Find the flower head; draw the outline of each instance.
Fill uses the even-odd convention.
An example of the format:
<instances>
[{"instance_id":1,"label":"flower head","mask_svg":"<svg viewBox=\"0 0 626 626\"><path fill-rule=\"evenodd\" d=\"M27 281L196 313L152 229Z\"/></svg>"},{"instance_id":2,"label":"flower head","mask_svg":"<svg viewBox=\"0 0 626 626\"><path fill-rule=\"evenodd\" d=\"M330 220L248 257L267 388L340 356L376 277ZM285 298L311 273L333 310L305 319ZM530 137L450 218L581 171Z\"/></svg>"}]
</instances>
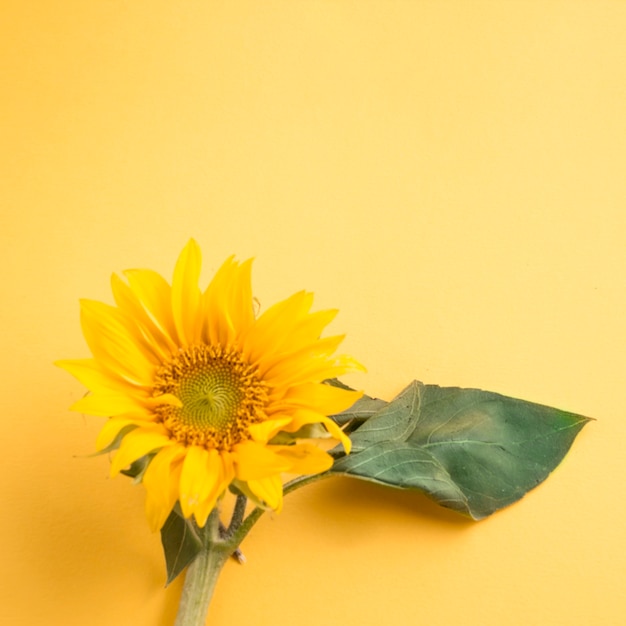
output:
<instances>
[{"instance_id":1,"label":"flower head","mask_svg":"<svg viewBox=\"0 0 626 626\"><path fill-rule=\"evenodd\" d=\"M71 407L75 411L109 417L95 442L98 450L117 448L110 470L113 476L141 458L147 463L141 479L147 491L146 512L152 529L160 529L178 500L183 515L202 526L220 498L231 485L266 507L280 511L283 496L281 473L313 474L325 471L332 465L332 458L313 443L297 439L303 428L320 424L350 452L350 440L328 416L350 407L362 394L330 386L321 381L363 367L347 355L333 356L344 336L320 337L321 332L336 314L335 309L311 313L312 293L299 292L256 316L251 287L251 260L240 263L229 257L203 293L198 286L201 262L199 246L192 239L184 248L176 265L171 286L161 275L149 270L125 270L126 282L114 273L111 284L116 306L88 300L81 301L81 325L93 358L59 361L58 365L76 377L92 392Z\"/></svg>"}]
</instances>

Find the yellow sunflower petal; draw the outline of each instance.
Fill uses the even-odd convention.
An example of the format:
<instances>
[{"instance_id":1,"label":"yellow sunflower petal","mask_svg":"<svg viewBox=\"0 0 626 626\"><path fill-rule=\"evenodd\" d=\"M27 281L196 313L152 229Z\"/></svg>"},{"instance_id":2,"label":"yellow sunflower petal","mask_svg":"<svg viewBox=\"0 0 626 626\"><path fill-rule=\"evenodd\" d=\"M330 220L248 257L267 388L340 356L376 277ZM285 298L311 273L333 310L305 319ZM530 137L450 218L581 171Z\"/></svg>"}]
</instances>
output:
<instances>
[{"instance_id":1,"label":"yellow sunflower petal","mask_svg":"<svg viewBox=\"0 0 626 626\"><path fill-rule=\"evenodd\" d=\"M320 335L323 329L337 315L337 310L327 310L305 315L290 329L279 329L283 340L275 346L280 346L280 350L269 351L262 355L258 360L260 371L264 372L284 360L298 355L305 360L309 354L318 358L324 356L330 356L336 347L332 351L328 351L330 344L335 342L340 343L341 339L334 337L320 339Z\"/></svg>"},{"instance_id":2,"label":"yellow sunflower petal","mask_svg":"<svg viewBox=\"0 0 626 626\"><path fill-rule=\"evenodd\" d=\"M306 408L320 413L326 416L336 414L352 406L364 394L359 391L346 390L326 384L306 383L288 388L283 399L272 408L279 410L287 406ZM267 411L272 416L273 410Z\"/></svg>"},{"instance_id":3,"label":"yellow sunflower petal","mask_svg":"<svg viewBox=\"0 0 626 626\"><path fill-rule=\"evenodd\" d=\"M350 357L342 355L335 358L303 357L286 357L284 361L277 364L264 374L264 378L273 386L286 388L290 386L329 379L338 377L346 373L365 369L360 364Z\"/></svg>"},{"instance_id":4,"label":"yellow sunflower petal","mask_svg":"<svg viewBox=\"0 0 626 626\"><path fill-rule=\"evenodd\" d=\"M132 383L140 385L147 385L152 379L156 363L151 352L143 350L143 340L129 320L119 311L113 307L95 301L81 300L81 321L85 338L92 352L100 364L110 371Z\"/></svg>"},{"instance_id":5,"label":"yellow sunflower petal","mask_svg":"<svg viewBox=\"0 0 626 626\"><path fill-rule=\"evenodd\" d=\"M112 417L124 414L132 414L145 419L150 419L153 413L153 408L160 405L182 406L180 399L171 394L163 394L154 398L118 393L92 393L80 399L71 406L71 410L96 416Z\"/></svg>"},{"instance_id":6,"label":"yellow sunflower petal","mask_svg":"<svg viewBox=\"0 0 626 626\"><path fill-rule=\"evenodd\" d=\"M180 407L183 406L182 401L176 396L172 394L168 393L164 393L153 397L142 400L147 406L156 407L154 406L165 405Z\"/></svg>"},{"instance_id":7,"label":"yellow sunflower petal","mask_svg":"<svg viewBox=\"0 0 626 626\"><path fill-rule=\"evenodd\" d=\"M329 309L307 314L292 330L289 336L289 344L292 349L297 349L310 343L316 340L320 337L323 330L338 314L338 309Z\"/></svg>"},{"instance_id":8,"label":"yellow sunflower petal","mask_svg":"<svg viewBox=\"0 0 626 626\"><path fill-rule=\"evenodd\" d=\"M78 359L74 360L64 360L56 361L54 364L63 369L71 374L80 382L93 392L100 391L108 392L113 391L124 393L133 393L138 392L137 387L126 382L125 380L111 372L103 370L96 359Z\"/></svg>"},{"instance_id":9,"label":"yellow sunflower petal","mask_svg":"<svg viewBox=\"0 0 626 626\"><path fill-rule=\"evenodd\" d=\"M210 474L209 469L213 465L209 463L218 455L217 450L209 450L196 446L188 446L184 460L180 482L180 500L182 511L185 517L190 517L194 512L197 506L208 497L210 493L214 490L219 479L219 474L216 470Z\"/></svg>"},{"instance_id":10,"label":"yellow sunflower petal","mask_svg":"<svg viewBox=\"0 0 626 626\"><path fill-rule=\"evenodd\" d=\"M154 321L139 299L129 285L124 282L118 275L113 274L111 278L111 286L115 301L120 310L135 321L148 347L154 354L157 359L161 361L168 359L175 347L171 340Z\"/></svg>"},{"instance_id":11,"label":"yellow sunflower petal","mask_svg":"<svg viewBox=\"0 0 626 626\"><path fill-rule=\"evenodd\" d=\"M221 458L223 474L223 479L226 483L226 485L230 484L234 479L236 474L235 471L235 459L232 453L227 451L222 451L220 454Z\"/></svg>"},{"instance_id":12,"label":"yellow sunflower petal","mask_svg":"<svg viewBox=\"0 0 626 626\"><path fill-rule=\"evenodd\" d=\"M137 420L129 419L112 418L107 420L97 436L96 443L96 450L101 451L111 444L119 434L121 430L130 425L137 425Z\"/></svg>"},{"instance_id":13,"label":"yellow sunflower petal","mask_svg":"<svg viewBox=\"0 0 626 626\"><path fill-rule=\"evenodd\" d=\"M209 515L215 506L217 501L223 494L228 485L232 480L232 473L229 473L227 469L228 464L220 454L215 450L211 450L207 459L206 470L209 476L216 477L207 495L194 507L194 516L198 525L203 528Z\"/></svg>"},{"instance_id":14,"label":"yellow sunflower petal","mask_svg":"<svg viewBox=\"0 0 626 626\"><path fill-rule=\"evenodd\" d=\"M153 533L162 527L179 497L179 484L182 467L181 460L184 456L184 447L175 445L161 449L154 457L145 472L142 481L147 491L146 504L146 513Z\"/></svg>"},{"instance_id":15,"label":"yellow sunflower petal","mask_svg":"<svg viewBox=\"0 0 626 626\"><path fill-rule=\"evenodd\" d=\"M113 458L111 465L111 476L113 477L136 460L149 453L164 447L174 445L174 443L165 433L164 429L160 432L150 429L138 428L127 434L123 439L119 449Z\"/></svg>"},{"instance_id":16,"label":"yellow sunflower petal","mask_svg":"<svg viewBox=\"0 0 626 626\"><path fill-rule=\"evenodd\" d=\"M315 474L323 472L329 469L333 464L333 460L331 456L313 444L307 443L302 443L289 446L273 446L277 454L287 460L291 463L290 473L301 474Z\"/></svg>"},{"instance_id":17,"label":"yellow sunflower petal","mask_svg":"<svg viewBox=\"0 0 626 626\"><path fill-rule=\"evenodd\" d=\"M269 477L256 480L247 480L247 485L251 492L268 506L278 512L282 509L283 497L283 489L281 480L279 476L269 476Z\"/></svg>"},{"instance_id":18,"label":"yellow sunflower petal","mask_svg":"<svg viewBox=\"0 0 626 626\"><path fill-rule=\"evenodd\" d=\"M288 432L296 432L305 425L318 423L324 425L331 436L340 441L348 454L350 452L352 443L349 438L333 420L317 412L304 408L294 409L291 422L285 429Z\"/></svg>"},{"instance_id":19,"label":"yellow sunflower petal","mask_svg":"<svg viewBox=\"0 0 626 626\"><path fill-rule=\"evenodd\" d=\"M313 294L301 291L267 309L255 322L243 338L242 345L242 350L244 354L251 362L255 363L265 355L277 353L282 351L291 331L296 327L309 311L313 301Z\"/></svg>"},{"instance_id":20,"label":"yellow sunflower petal","mask_svg":"<svg viewBox=\"0 0 626 626\"><path fill-rule=\"evenodd\" d=\"M159 503L164 504L170 501L171 494L175 492L177 500L179 487L177 482L173 480L171 474L172 464L177 461L181 461L185 455L185 447L177 445L173 445L161 449L155 455L150 462L143 478L143 483L147 490Z\"/></svg>"},{"instance_id":21,"label":"yellow sunflower petal","mask_svg":"<svg viewBox=\"0 0 626 626\"><path fill-rule=\"evenodd\" d=\"M331 436L340 441L343 446L346 453L349 454L351 451L352 443L350 439L336 423L332 419L325 417L321 422L327 429Z\"/></svg>"},{"instance_id":22,"label":"yellow sunflower petal","mask_svg":"<svg viewBox=\"0 0 626 626\"><path fill-rule=\"evenodd\" d=\"M250 259L237 266L235 277L228 291L228 305L229 316L236 334L244 334L254 321L254 313L251 280L252 259Z\"/></svg>"},{"instance_id":23,"label":"yellow sunflower petal","mask_svg":"<svg viewBox=\"0 0 626 626\"><path fill-rule=\"evenodd\" d=\"M161 275L151 270L127 270L122 273L127 279L131 289L142 306L148 316L167 342L171 349L175 351L178 344L176 329L173 316L171 287Z\"/></svg>"},{"instance_id":24,"label":"yellow sunflower petal","mask_svg":"<svg viewBox=\"0 0 626 626\"><path fill-rule=\"evenodd\" d=\"M131 412L142 412L147 409L134 397L129 395L115 394L91 394L84 397L73 404L70 408L71 410L91 415L109 417Z\"/></svg>"},{"instance_id":25,"label":"yellow sunflower petal","mask_svg":"<svg viewBox=\"0 0 626 626\"><path fill-rule=\"evenodd\" d=\"M229 345L233 343L236 331L228 300L228 294L237 284L237 264L232 256L223 263L214 276L203 295L203 309L206 322L203 332L203 339L209 344L216 345Z\"/></svg>"},{"instance_id":26,"label":"yellow sunflower petal","mask_svg":"<svg viewBox=\"0 0 626 626\"><path fill-rule=\"evenodd\" d=\"M261 443L266 443L293 420L291 417L280 417L282 418L267 420L257 424L249 425L248 430L254 441Z\"/></svg>"},{"instance_id":27,"label":"yellow sunflower petal","mask_svg":"<svg viewBox=\"0 0 626 626\"><path fill-rule=\"evenodd\" d=\"M310 359L319 360L317 361L325 360L331 364L334 361L330 357L336 350L346 335L339 335L326 338L309 343L292 352L287 352L275 354L259 360L259 375L265 377L277 379L286 374L290 375L294 370L299 368Z\"/></svg>"},{"instance_id":28,"label":"yellow sunflower petal","mask_svg":"<svg viewBox=\"0 0 626 626\"><path fill-rule=\"evenodd\" d=\"M172 284L172 311L175 325L181 345L185 347L193 343L199 339L202 327L202 319L200 315L200 292L198 284L201 266L201 253L197 243L192 238L183 250L176 264Z\"/></svg>"},{"instance_id":29,"label":"yellow sunflower petal","mask_svg":"<svg viewBox=\"0 0 626 626\"><path fill-rule=\"evenodd\" d=\"M252 479L260 479L289 470L290 465L287 461L274 453L271 448L251 441L247 441L234 446L233 453L235 457L235 468L237 479L247 482Z\"/></svg>"}]
</instances>

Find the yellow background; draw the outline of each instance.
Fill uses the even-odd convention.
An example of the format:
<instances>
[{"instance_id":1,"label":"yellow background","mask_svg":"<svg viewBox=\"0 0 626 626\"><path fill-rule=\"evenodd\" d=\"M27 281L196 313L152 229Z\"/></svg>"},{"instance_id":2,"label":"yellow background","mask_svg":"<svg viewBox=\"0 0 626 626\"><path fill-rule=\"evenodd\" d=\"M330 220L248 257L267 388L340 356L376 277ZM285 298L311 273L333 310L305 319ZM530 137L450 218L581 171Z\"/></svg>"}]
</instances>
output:
<instances>
[{"instance_id":1,"label":"yellow background","mask_svg":"<svg viewBox=\"0 0 626 626\"><path fill-rule=\"evenodd\" d=\"M315 291L317 306L342 309L331 331L349 333L344 348L367 364L370 372L345 381L389 400L414 377L430 383L479 387L593 416L559 471L523 501L481 523L467 522L418 495L336 478L290 496L282 515L266 516L243 544L248 565L228 564L213 602L210 625L461 624L480 626L622 625L625 606L626 349L626 2L223 1L3 0L0 7L0 65L2 334L1 622L10 625L172 626L180 589L178 582L166 590L159 541L144 521L142 489L122 478L109 481L107 457L87 458L102 420L67 411L84 389L50 362L88 356L78 323L78 297L109 300L109 273L142 265L170 275L177 254L191 235L203 246L206 281L227 255L255 256L255 291L264 306L303 287Z\"/></svg>"}]
</instances>

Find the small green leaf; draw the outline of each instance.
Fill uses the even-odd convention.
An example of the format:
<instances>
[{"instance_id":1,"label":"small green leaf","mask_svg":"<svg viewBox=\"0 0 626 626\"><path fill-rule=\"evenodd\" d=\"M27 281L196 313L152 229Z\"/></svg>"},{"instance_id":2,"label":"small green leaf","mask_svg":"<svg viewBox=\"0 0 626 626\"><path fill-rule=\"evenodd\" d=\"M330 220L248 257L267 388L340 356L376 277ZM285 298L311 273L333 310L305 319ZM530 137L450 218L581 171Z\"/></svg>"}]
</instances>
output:
<instances>
[{"instance_id":1,"label":"small green leaf","mask_svg":"<svg viewBox=\"0 0 626 626\"><path fill-rule=\"evenodd\" d=\"M475 519L481 519L518 500L547 477L563 458L588 418L545 406L475 389L444 388L415 381L396 398L352 433L353 453L336 461L331 471L402 488L414 488L425 492L441 505L469 515Z\"/></svg>"},{"instance_id":2,"label":"small green leaf","mask_svg":"<svg viewBox=\"0 0 626 626\"><path fill-rule=\"evenodd\" d=\"M189 522L174 511L172 511L161 530L161 539L166 562L167 574L166 586L170 584L195 558L202 549L202 542Z\"/></svg>"}]
</instances>

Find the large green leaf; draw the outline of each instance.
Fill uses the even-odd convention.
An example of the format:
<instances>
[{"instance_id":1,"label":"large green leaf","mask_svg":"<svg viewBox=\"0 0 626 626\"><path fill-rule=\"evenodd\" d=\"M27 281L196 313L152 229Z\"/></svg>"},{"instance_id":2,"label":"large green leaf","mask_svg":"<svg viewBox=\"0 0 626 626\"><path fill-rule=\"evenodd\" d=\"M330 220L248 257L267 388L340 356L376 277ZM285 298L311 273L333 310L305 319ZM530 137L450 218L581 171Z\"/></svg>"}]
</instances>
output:
<instances>
[{"instance_id":1,"label":"large green leaf","mask_svg":"<svg viewBox=\"0 0 626 626\"><path fill-rule=\"evenodd\" d=\"M397 397L368 419L351 434L353 453L337 460L331 471L397 487L421 490L444 506L480 519L518 500L547 477L563 458L577 434L589 418L545 406L475 389L444 388L415 381Z\"/></svg>"},{"instance_id":2,"label":"large green leaf","mask_svg":"<svg viewBox=\"0 0 626 626\"><path fill-rule=\"evenodd\" d=\"M203 548L203 542L194 529L191 522L186 520L173 509L161 530L161 538L166 562L168 586L194 559Z\"/></svg>"}]
</instances>

